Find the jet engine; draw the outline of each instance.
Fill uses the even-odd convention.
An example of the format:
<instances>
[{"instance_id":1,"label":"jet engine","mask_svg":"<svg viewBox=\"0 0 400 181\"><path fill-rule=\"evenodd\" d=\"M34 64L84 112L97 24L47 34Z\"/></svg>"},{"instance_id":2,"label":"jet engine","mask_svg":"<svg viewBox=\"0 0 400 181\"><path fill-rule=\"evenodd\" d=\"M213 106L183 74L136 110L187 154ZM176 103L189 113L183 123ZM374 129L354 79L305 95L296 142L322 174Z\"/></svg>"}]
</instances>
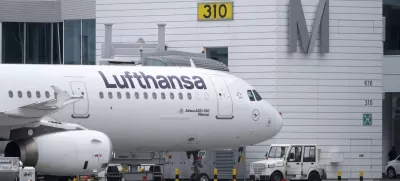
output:
<instances>
[{"instance_id":1,"label":"jet engine","mask_svg":"<svg viewBox=\"0 0 400 181\"><path fill-rule=\"evenodd\" d=\"M108 136L104 133L92 130L76 130L72 131L68 131L52 133L31 138L23 140L13 141L10 142L5 146L4 157L19 157L23 163L24 166L34 166L37 172L44 175L63 176L88 175L94 171L100 172L106 169L112 157L112 144Z\"/></svg>"}]
</instances>

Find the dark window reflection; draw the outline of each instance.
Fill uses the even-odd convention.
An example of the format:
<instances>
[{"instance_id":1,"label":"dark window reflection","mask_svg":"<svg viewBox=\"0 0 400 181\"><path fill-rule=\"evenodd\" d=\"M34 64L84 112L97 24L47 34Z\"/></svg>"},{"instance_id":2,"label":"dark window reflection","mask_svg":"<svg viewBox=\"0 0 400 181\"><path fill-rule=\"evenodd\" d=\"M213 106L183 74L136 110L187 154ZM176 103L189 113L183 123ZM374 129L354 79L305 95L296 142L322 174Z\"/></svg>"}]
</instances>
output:
<instances>
[{"instance_id":1,"label":"dark window reflection","mask_svg":"<svg viewBox=\"0 0 400 181\"><path fill-rule=\"evenodd\" d=\"M383 7L383 15L386 19L385 24L386 24L385 31L384 54L400 54L400 20L399 22L400 14L400 5L390 5L384 4Z\"/></svg>"},{"instance_id":2,"label":"dark window reflection","mask_svg":"<svg viewBox=\"0 0 400 181\"><path fill-rule=\"evenodd\" d=\"M5 63L23 63L24 43L24 23L12 22L3 22L2 25L2 62Z\"/></svg>"},{"instance_id":3,"label":"dark window reflection","mask_svg":"<svg viewBox=\"0 0 400 181\"><path fill-rule=\"evenodd\" d=\"M86 19L82 20L82 64L86 65L89 64L93 65L96 61L95 49L96 43L95 45L96 39L95 41L96 36L95 32L96 32L95 20L93 19L89 19L85 20Z\"/></svg>"},{"instance_id":4,"label":"dark window reflection","mask_svg":"<svg viewBox=\"0 0 400 181\"><path fill-rule=\"evenodd\" d=\"M26 59L26 63L29 64L51 64L51 52L52 54L51 47L52 49L51 40L51 23L27 23L26 26L27 29L26 34L26 39L27 43L26 48L27 48L26 55L27 53Z\"/></svg>"},{"instance_id":5,"label":"dark window reflection","mask_svg":"<svg viewBox=\"0 0 400 181\"><path fill-rule=\"evenodd\" d=\"M64 54L64 64L81 64L81 20L65 20L64 25L64 39L65 43Z\"/></svg>"}]
</instances>

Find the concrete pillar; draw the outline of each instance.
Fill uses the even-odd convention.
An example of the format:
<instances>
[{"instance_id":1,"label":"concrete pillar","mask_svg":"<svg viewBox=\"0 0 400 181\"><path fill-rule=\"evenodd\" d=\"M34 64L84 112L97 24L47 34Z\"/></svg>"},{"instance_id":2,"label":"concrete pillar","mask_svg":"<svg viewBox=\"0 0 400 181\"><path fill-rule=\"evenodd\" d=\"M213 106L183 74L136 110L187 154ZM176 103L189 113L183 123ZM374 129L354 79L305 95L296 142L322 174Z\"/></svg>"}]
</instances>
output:
<instances>
[{"instance_id":1,"label":"concrete pillar","mask_svg":"<svg viewBox=\"0 0 400 181\"><path fill-rule=\"evenodd\" d=\"M111 59L112 53L112 25L114 24L105 24L105 35L104 39L105 37L104 46L104 58L109 59Z\"/></svg>"},{"instance_id":2,"label":"concrete pillar","mask_svg":"<svg viewBox=\"0 0 400 181\"><path fill-rule=\"evenodd\" d=\"M158 51L160 52L164 52L165 50L165 28L166 24L158 24Z\"/></svg>"}]
</instances>

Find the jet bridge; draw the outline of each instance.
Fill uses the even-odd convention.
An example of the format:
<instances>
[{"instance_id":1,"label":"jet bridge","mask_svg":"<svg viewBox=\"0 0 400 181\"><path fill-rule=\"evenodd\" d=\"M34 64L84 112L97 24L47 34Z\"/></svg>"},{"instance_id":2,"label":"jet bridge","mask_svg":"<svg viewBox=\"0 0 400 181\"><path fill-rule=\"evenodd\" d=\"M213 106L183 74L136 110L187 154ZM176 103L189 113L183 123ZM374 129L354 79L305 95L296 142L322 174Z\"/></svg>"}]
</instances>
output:
<instances>
[{"instance_id":1,"label":"jet bridge","mask_svg":"<svg viewBox=\"0 0 400 181\"><path fill-rule=\"evenodd\" d=\"M206 55L202 53L192 53L180 51L167 51L168 48L165 44L165 24L158 24L158 43L147 43L140 37L136 43L120 43L112 42L112 24L105 24L105 42L101 44L101 53L102 59L98 61L100 65L128 65L151 66L183 66L190 67L192 62L196 67L214 70L225 71L229 72L228 66L218 61L206 57Z\"/></svg>"}]
</instances>

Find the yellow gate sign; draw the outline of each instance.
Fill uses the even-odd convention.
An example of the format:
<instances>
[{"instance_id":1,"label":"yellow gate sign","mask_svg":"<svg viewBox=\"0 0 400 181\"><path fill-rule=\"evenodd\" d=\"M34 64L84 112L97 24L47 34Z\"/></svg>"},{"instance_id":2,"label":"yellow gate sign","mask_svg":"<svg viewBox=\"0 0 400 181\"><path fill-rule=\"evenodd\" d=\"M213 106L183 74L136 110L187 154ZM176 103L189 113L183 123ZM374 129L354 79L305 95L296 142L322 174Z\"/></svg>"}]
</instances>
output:
<instances>
[{"instance_id":1,"label":"yellow gate sign","mask_svg":"<svg viewBox=\"0 0 400 181\"><path fill-rule=\"evenodd\" d=\"M232 20L233 18L233 2L225 2L221 1L223 2L204 2L198 3L198 19L199 21L228 20Z\"/></svg>"}]
</instances>

